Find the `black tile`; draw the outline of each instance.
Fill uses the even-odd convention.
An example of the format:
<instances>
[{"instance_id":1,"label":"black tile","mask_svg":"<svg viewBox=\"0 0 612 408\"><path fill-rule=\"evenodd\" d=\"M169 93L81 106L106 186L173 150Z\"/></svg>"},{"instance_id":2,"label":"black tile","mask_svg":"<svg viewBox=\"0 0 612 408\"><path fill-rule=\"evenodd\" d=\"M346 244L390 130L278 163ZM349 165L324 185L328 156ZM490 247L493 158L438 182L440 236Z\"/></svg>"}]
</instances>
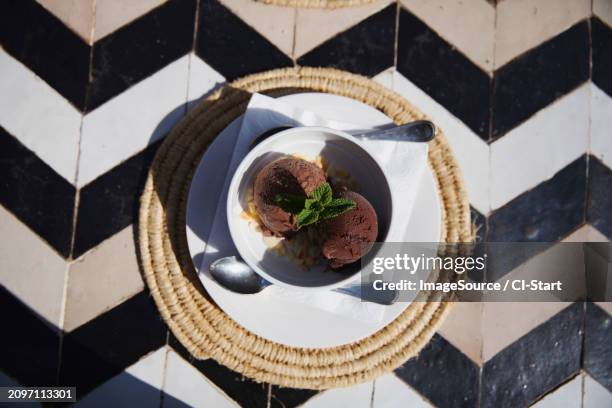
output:
<instances>
[{"instance_id":1,"label":"black tile","mask_svg":"<svg viewBox=\"0 0 612 408\"><path fill-rule=\"evenodd\" d=\"M14 214L61 254L65 257L69 256L72 231L72 222L76 190L72 185L13 137L0 126L0 203Z\"/></svg>"},{"instance_id":2,"label":"black tile","mask_svg":"<svg viewBox=\"0 0 612 408\"><path fill-rule=\"evenodd\" d=\"M244 75L281 67L288 67L293 65L292 60L244 22L215 0L201 0L199 10L198 38L196 45L196 53L208 64L228 80L232 80Z\"/></svg>"},{"instance_id":3,"label":"black tile","mask_svg":"<svg viewBox=\"0 0 612 408\"><path fill-rule=\"evenodd\" d=\"M286 388L273 385L271 391L270 407L292 408L301 405L318 393L318 391L306 389Z\"/></svg>"},{"instance_id":4,"label":"black tile","mask_svg":"<svg viewBox=\"0 0 612 408\"><path fill-rule=\"evenodd\" d=\"M168 345L178 354L187 361L192 361L195 359L191 354L179 341L173 334L170 330L168 336Z\"/></svg>"},{"instance_id":5,"label":"black tile","mask_svg":"<svg viewBox=\"0 0 612 408\"><path fill-rule=\"evenodd\" d=\"M501 136L525 120L560 97L566 94L588 79L589 75L589 36L587 21L579 23L548 41L533 49L497 70L494 74L492 108L492 134L493 138Z\"/></svg>"},{"instance_id":6,"label":"black tile","mask_svg":"<svg viewBox=\"0 0 612 408\"><path fill-rule=\"evenodd\" d=\"M395 371L396 375L429 400L436 406L445 407L472 407L477 405L478 397L478 381L479 369L475 363L440 336L436 334L417 357L409 360Z\"/></svg>"},{"instance_id":7,"label":"black tile","mask_svg":"<svg viewBox=\"0 0 612 408\"><path fill-rule=\"evenodd\" d=\"M0 307L2 322L6 325L2 335L2 347L0 347L0 371L4 372L24 386L50 386L55 385L59 358L59 330L55 329L11 294L2 286L0 286Z\"/></svg>"},{"instance_id":8,"label":"black tile","mask_svg":"<svg viewBox=\"0 0 612 408\"><path fill-rule=\"evenodd\" d=\"M593 17L591 21L592 61L592 81L601 89L612 97L612 51L612 28L604 23L596 17Z\"/></svg>"},{"instance_id":9,"label":"black tile","mask_svg":"<svg viewBox=\"0 0 612 408\"><path fill-rule=\"evenodd\" d=\"M195 0L171 0L95 43L93 51L92 70L92 79L86 109L90 111L189 52L193 47L193 34L195 23Z\"/></svg>"},{"instance_id":10,"label":"black tile","mask_svg":"<svg viewBox=\"0 0 612 408\"><path fill-rule=\"evenodd\" d=\"M577 227L583 223L585 211L586 185L586 154L560 171L551 178L519 196L490 215L488 219L488 242L557 242Z\"/></svg>"},{"instance_id":11,"label":"black tile","mask_svg":"<svg viewBox=\"0 0 612 408\"><path fill-rule=\"evenodd\" d=\"M298 66L332 67L367 76L373 76L392 66L394 62L394 54L395 32L397 9L396 5L392 4L379 12L371 16L347 30L337 35L298 59Z\"/></svg>"},{"instance_id":12,"label":"black tile","mask_svg":"<svg viewBox=\"0 0 612 408\"><path fill-rule=\"evenodd\" d=\"M33 0L2 0L0 4L0 13L2 20L0 27L0 43L7 52L20 61L62 95L81 111L84 107L88 78L90 47L79 37L54 16Z\"/></svg>"},{"instance_id":13,"label":"black tile","mask_svg":"<svg viewBox=\"0 0 612 408\"><path fill-rule=\"evenodd\" d=\"M491 78L483 71L439 36L425 24L403 8L400 12L397 58L397 68L399 72L461 120L483 139L488 141L489 135L489 107L491 83Z\"/></svg>"},{"instance_id":14,"label":"black tile","mask_svg":"<svg viewBox=\"0 0 612 408\"><path fill-rule=\"evenodd\" d=\"M612 241L612 170L609 168L597 158L593 156L589 156L588 202L587 207L587 221L610 239Z\"/></svg>"},{"instance_id":15,"label":"black tile","mask_svg":"<svg viewBox=\"0 0 612 408\"><path fill-rule=\"evenodd\" d=\"M583 367L590 375L611 392L612 390L612 317L605 311L591 302L587 302L586 311L584 355Z\"/></svg>"},{"instance_id":16,"label":"black tile","mask_svg":"<svg viewBox=\"0 0 612 408\"><path fill-rule=\"evenodd\" d=\"M241 406L244 407L263 408L268 406L268 394L269 384L265 383L257 383L230 369L210 359L204 360L192 360L191 364Z\"/></svg>"},{"instance_id":17,"label":"black tile","mask_svg":"<svg viewBox=\"0 0 612 408\"><path fill-rule=\"evenodd\" d=\"M167 332L154 303L145 290L132 298L64 336L62 348L62 358L60 372L60 384L67 386L76 386L78 395L82 397L93 388L116 375L148 353L156 350L165 344Z\"/></svg>"},{"instance_id":18,"label":"black tile","mask_svg":"<svg viewBox=\"0 0 612 408\"><path fill-rule=\"evenodd\" d=\"M138 154L120 164L81 189L78 209L75 240L73 254L75 259L104 240L130 225L137 219L139 200L150 164L161 141L157 141Z\"/></svg>"},{"instance_id":19,"label":"black tile","mask_svg":"<svg viewBox=\"0 0 612 408\"><path fill-rule=\"evenodd\" d=\"M580 370L580 359L582 347L583 303L574 303L563 310L556 315L504 349L491 359L485 363L482 374L482 384L481 407L511 407L526 406L563 382Z\"/></svg>"}]
</instances>

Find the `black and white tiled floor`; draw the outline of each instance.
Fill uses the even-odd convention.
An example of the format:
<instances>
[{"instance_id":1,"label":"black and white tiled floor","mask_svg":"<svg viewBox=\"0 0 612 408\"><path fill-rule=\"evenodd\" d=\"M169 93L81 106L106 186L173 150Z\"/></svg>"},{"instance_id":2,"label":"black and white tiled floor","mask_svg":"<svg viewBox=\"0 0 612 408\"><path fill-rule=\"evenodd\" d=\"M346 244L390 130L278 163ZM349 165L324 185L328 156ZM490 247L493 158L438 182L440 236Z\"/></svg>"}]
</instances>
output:
<instances>
[{"instance_id":1,"label":"black and white tiled floor","mask_svg":"<svg viewBox=\"0 0 612 408\"><path fill-rule=\"evenodd\" d=\"M612 407L612 305L603 303L458 303L439 332L417 358L376 381L349 388L315 392L255 383L210 360L193 361L162 323L140 275L135 252L134 224L139 194L149 163L168 130L204 95L229 80L262 70L295 65L332 66L368 76L406 96L445 130L463 171L480 237L492 241L611 241L612 233L612 0L379 0L364 6L334 11L272 7L249 0L1 0L0 11L0 308L3 319L0 385L77 385L81 406L348 406L355 407L428 406L471 406ZM598 254L592 262L611 262ZM523 262L536 262L545 252Z\"/></svg>"}]
</instances>

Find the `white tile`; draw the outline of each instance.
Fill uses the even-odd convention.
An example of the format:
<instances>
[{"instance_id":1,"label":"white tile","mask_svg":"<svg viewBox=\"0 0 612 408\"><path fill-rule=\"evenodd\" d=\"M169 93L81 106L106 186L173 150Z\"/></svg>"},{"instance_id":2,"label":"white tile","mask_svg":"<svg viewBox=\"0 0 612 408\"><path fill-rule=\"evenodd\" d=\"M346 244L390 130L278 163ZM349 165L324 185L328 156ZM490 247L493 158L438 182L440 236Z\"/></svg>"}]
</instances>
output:
<instances>
[{"instance_id":1,"label":"white tile","mask_svg":"<svg viewBox=\"0 0 612 408\"><path fill-rule=\"evenodd\" d=\"M81 121L81 113L74 108L71 104L52 88L23 65L0 48L0 114L0 125L29 149L69 182L74 183L77 160L78 144Z\"/></svg>"},{"instance_id":2,"label":"white tile","mask_svg":"<svg viewBox=\"0 0 612 408\"><path fill-rule=\"evenodd\" d=\"M484 214L489 213L489 146L458 119L398 72L395 72L393 80L394 90L403 96L428 116L439 127L443 130L450 144L461 169L469 196L470 203L479 211Z\"/></svg>"},{"instance_id":3,"label":"white tile","mask_svg":"<svg viewBox=\"0 0 612 408\"><path fill-rule=\"evenodd\" d=\"M590 152L597 157L610 168L612 168L612 97L608 96L605 92L598 88L595 84L591 83L591 129Z\"/></svg>"},{"instance_id":4,"label":"white tile","mask_svg":"<svg viewBox=\"0 0 612 408\"><path fill-rule=\"evenodd\" d=\"M590 13L591 0L503 0L498 2L496 19L495 68L499 68L517 56L531 49L552 38L578 22L588 17Z\"/></svg>"},{"instance_id":5,"label":"white tile","mask_svg":"<svg viewBox=\"0 0 612 408\"><path fill-rule=\"evenodd\" d=\"M168 132L177 121L184 115L187 95L187 84L189 56L184 56L104 104L86 115L83 122L78 180L77 184L80 188L116 165L142 150Z\"/></svg>"},{"instance_id":6,"label":"white tile","mask_svg":"<svg viewBox=\"0 0 612 408\"><path fill-rule=\"evenodd\" d=\"M392 67L371 78L375 81L389 89L392 90L394 89L393 84L393 78L395 74L395 68Z\"/></svg>"},{"instance_id":7,"label":"white tile","mask_svg":"<svg viewBox=\"0 0 612 408\"><path fill-rule=\"evenodd\" d=\"M421 395L393 374L391 373L378 378L375 382L374 391L373 407L378 408L410 407L413 408L430 408L433 406L425 400Z\"/></svg>"},{"instance_id":8,"label":"white tile","mask_svg":"<svg viewBox=\"0 0 612 408\"><path fill-rule=\"evenodd\" d=\"M225 78L211 67L195 54L191 53L190 58L189 89L188 90L188 109L190 109L201 100L201 99L220 87L225 83Z\"/></svg>"},{"instance_id":9,"label":"white tile","mask_svg":"<svg viewBox=\"0 0 612 408\"><path fill-rule=\"evenodd\" d=\"M481 0L401 0L401 4L422 20L445 40L458 49L483 70L489 72L493 70L493 61L495 34L495 7L489 2Z\"/></svg>"},{"instance_id":10,"label":"white tile","mask_svg":"<svg viewBox=\"0 0 612 408\"><path fill-rule=\"evenodd\" d=\"M535 408L580 408L582 403L582 375L577 375L576 377L548 394L532 406Z\"/></svg>"},{"instance_id":11,"label":"white tile","mask_svg":"<svg viewBox=\"0 0 612 408\"><path fill-rule=\"evenodd\" d=\"M161 389L164 375L164 369L166 362L166 357L168 350L165 346L156 351L147 355L126 369L125 372L147 384L158 389Z\"/></svg>"},{"instance_id":12,"label":"white tile","mask_svg":"<svg viewBox=\"0 0 612 408\"><path fill-rule=\"evenodd\" d=\"M328 407L343 408L370 408L373 388L373 382L369 382L345 388L337 388L324 391L308 400L302 407L307 408L324 408Z\"/></svg>"},{"instance_id":13,"label":"white tile","mask_svg":"<svg viewBox=\"0 0 612 408\"><path fill-rule=\"evenodd\" d=\"M173 351L169 350L167 359L166 372L164 384L164 407L184 407L185 404L195 407L237 407L238 405L226 396L224 392L219 389L197 370Z\"/></svg>"},{"instance_id":14,"label":"white tile","mask_svg":"<svg viewBox=\"0 0 612 408\"><path fill-rule=\"evenodd\" d=\"M608 0L593 0L593 13L603 21L612 27L612 1Z\"/></svg>"},{"instance_id":15,"label":"white tile","mask_svg":"<svg viewBox=\"0 0 612 408\"><path fill-rule=\"evenodd\" d=\"M164 375L164 369L167 349L163 347L146 356L128 368L122 373L109 380L91 392L75 405L81 407L111 407L116 408L141 406L146 407L159 406Z\"/></svg>"},{"instance_id":16,"label":"white tile","mask_svg":"<svg viewBox=\"0 0 612 408\"><path fill-rule=\"evenodd\" d=\"M589 376L585 374L584 385L584 393L583 408L593 408L612 407L612 394L611 392Z\"/></svg>"},{"instance_id":17,"label":"white tile","mask_svg":"<svg viewBox=\"0 0 612 408\"><path fill-rule=\"evenodd\" d=\"M539 112L534 116L498 140L491 144L491 210L497 209L522 193L549 179L555 174L580 156L586 151L588 143L589 109L589 85L585 84Z\"/></svg>"},{"instance_id":18,"label":"white tile","mask_svg":"<svg viewBox=\"0 0 612 408\"><path fill-rule=\"evenodd\" d=\"M57 327L61 326L61 315L64 292L64 282L68 266L64 259L59 255L26 226L0 205L0 236L2 240L0 247L0 284L46 321Z\"/></svg>"}]
</instances>

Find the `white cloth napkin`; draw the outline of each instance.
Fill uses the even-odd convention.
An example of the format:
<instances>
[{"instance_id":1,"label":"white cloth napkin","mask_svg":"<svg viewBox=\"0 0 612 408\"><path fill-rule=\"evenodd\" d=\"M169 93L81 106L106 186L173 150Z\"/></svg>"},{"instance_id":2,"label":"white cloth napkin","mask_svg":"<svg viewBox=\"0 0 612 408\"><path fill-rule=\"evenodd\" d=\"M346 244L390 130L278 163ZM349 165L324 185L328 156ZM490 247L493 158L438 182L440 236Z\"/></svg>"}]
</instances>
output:
<instances>
[{"instance_id":1,"label":"white cloth napkin","mask_svg":"<svg viewBox=\"0 0 612 408\"><path fill-rule=\"evenodd\" d=\"M253 140L265 131L282 125L299 126L323 126L349 132L357 130L363 133L364 127L321 117L312 112L303 110L281 101L259 94L253 94L246 111L225 178L223 189L220 195L215 216L201 263L201 270L208 270L210 263L222 256L236 255L237 251L231 239L225 214L228 190L232 177L241 161L246 155ZM402 205L393 205L392 215L393 221L387 236L387 242L401 242L405 240L406 229L426 163L428 148L426 143L379 141L362 141L363 147L378 160L382 166L390 185L393 203ZM353 297L330 291L317 292L292 290L274 285L256 296L265 296L278 297L307 306L325 310L335 314L370 322L376 322L382 319L386 306L365 302Z\"/></svg>"}]
</instances>

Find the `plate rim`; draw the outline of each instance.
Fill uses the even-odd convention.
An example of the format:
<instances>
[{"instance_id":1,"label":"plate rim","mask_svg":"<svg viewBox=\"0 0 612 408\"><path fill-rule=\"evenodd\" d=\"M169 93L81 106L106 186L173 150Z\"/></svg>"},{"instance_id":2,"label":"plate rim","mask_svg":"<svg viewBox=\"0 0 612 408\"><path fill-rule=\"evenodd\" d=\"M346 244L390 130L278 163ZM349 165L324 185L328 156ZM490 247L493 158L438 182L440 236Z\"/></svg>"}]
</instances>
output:
<instances>
[{"instance_id":1,"label":"plate rim","mask_svg":"<svg viewBox=\"0 0 612 408\"><path fill-rule=\"evenodd\" d=\"M191 258L194 263L194 267L200 281L215 303L233 320L254 334L262 337L268 340L291 347L304 347L316 349L322 349L330 347L336 347L355 342L372 335L387 325L403 312L411 303L402 303L403 307L395 314L391 320L378 322L375 329L368 330L365 334L336 342L320 346L315 346L303 344L294 344L281 341L275 338L271 338L262 333L258 330L254 330L251 325L246 326L240 323L227 309L222 306L225 302L219 302L211 292L209 285L219 286L210 278L203 279L203 275L206 276L206 272L201 272L200 267L194 260L196 251L192 247L193 241L187 240L189 253ZM329 98L339 100L343 100L378 112L382 115L386 117L389 122L392 120L375 108L367 104L345 96L319 92L304 92L281 96L277 99L282 100L288 100L289 103L295 103L290 99L313 98ZM203 160L208 150L206 148L200 159L193 174L188 193L186 205L186 230L188 236L190 233L190 229L188 221L190 204L192 201L192 192L196 176L203 165ZM437 208L437 212L439 216L438 230L437 237L442 233L442 209L439 191L435 177L432 171L431 167L428 162L427 171L435 189L435 193ZM232 126L238 125L244 114L241 114L229 123L224 129L219 132L220 135ZM198 240L205 244L203 251L208 244L202 239L198 237ZM354 318L353 323L359 323ZM300 303L295 303L296 306L300 306ZM234 296L246 296L237 294ZM238 319L242 321L245 319Z\"/></svg>"}]
</instances>

